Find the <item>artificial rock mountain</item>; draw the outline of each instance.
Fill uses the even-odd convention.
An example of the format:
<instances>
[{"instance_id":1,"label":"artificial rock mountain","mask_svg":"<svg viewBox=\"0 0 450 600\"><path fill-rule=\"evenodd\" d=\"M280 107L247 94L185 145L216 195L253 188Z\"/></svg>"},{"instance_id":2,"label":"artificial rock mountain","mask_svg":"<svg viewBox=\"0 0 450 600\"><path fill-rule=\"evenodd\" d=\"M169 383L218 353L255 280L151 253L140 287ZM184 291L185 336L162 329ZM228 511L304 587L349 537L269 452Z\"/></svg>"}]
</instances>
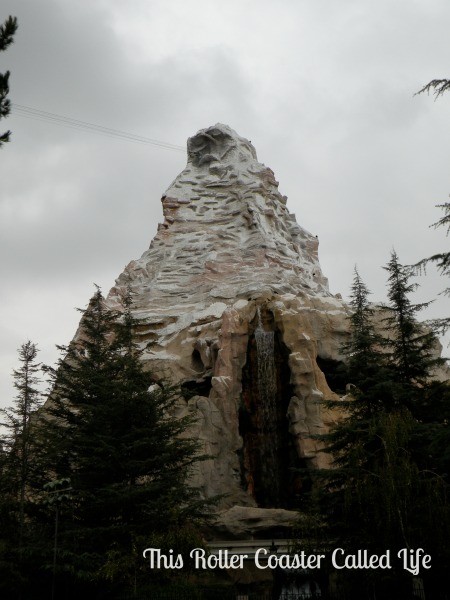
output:
<instances>
[{"instance_id":1,"label":"artificial rock mountain","mask_svg":"<svg viewBox=\"0 0 450 600\"><path fill-rule=\"evenodd\" d=\"M225 125L219 124L200 131L187 141L188 164L162 197L164 220L150 246L140 259L132 261L118 278L106 301L117 309L121 290L130 284L134 295L134 310L141 323L136 333L147 368L156 374L163 373L182 385L186 398L179 403L179 414L194 413L197 422L190 433L200 440L210 459L199 464L193 478L205 496L222 495L218 528L238 537L267 531L293 521L291 511L304 483L291 467L322 467L327 460L312 436L325 431L334 417L320 404L322 399L336 398L323 373L340 358L340 346L348 331L346 306L339 297L332 296L318 262L318 239L300 227L286 206L286 197L280 194L273 172L258 161L252 144Z\"/></svg>"}]
</instances>

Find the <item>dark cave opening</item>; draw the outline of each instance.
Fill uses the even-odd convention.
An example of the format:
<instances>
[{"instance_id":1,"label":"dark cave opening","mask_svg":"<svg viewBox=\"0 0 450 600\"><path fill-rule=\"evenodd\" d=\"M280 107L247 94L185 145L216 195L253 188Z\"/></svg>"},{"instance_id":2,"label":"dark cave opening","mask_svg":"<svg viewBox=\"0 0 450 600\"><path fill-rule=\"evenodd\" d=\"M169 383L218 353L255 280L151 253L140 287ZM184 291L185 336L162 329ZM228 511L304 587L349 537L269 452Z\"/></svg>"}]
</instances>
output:
<instances>
[{"instance_id":1,"label":"dark cave opening","mask_svg":"<svg viewBox=\"0 0 450 600\"><path fill-rule=\"evenodd\" d=\"M190 380L186 381L181 384L181 392L183 397L187 400L197 395L201 396L208 397L210 393L212 387L211 382L211 376L206 376L197 380Z\"/></svg>"},{"instance_id":2,"label":"dark cave opening","mask_svg":"<svg viewBox=\"0 0 450 600\"><path fill-rule=\"evenodd\" d=\"M325 376L329 388L338 395L343 395L345 392L347 382L346 369L345 363L333 359L317 356L316 361L319 368Z\"/></svg>"},{"instance_id":3,"label":"dark cave opening","mask_svg":"<svg viewBox=\"0 0 450 600\"><path fill-rule=\"evenodd\" d=\"M204 369L203 361L202 360L199 351L196 349L194 349L192 354L191 361L192 367L196 372L201 373Z\"/></svg>"},{"instance_id":4,"label":"dark cave opening","mask_svg":"<svg viewBox=\"0 0 450 600\"><path fill-rule=\"evenodd\" d=\"M254 497L259 507L268 508L293 508L297 505L302 486L302 477L297 470L306 467L298 457L289 428L287 413L289 402L293 394L290 378L291 374L288 363L289 351L283 342L280 333L275 330L272 313L265 312L261 314L260 329L256 318L253 332L250 336L247 351L247 359L242 374L242 398L239 414L239 432L243 439L243 448L241 452L241 478L243 487ZM261 339L270 345L271 350L264 352L261 348Z\"/></svg>"}]
</instances>

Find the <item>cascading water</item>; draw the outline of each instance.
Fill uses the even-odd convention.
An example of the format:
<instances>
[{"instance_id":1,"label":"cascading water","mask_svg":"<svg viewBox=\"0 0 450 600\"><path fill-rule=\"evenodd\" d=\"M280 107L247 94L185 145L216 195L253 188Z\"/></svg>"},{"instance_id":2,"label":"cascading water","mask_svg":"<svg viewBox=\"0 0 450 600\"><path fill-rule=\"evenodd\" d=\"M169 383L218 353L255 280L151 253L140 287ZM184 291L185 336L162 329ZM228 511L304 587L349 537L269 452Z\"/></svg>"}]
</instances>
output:
<instances>
[{"instance_id":1,"label":"cascading water","mask_svg":"<svg viewBox=\"0 0 450 600\"><path fill-rule=\"evenodd\" d=\"M277 407L276 373L274 355L274 331L264 331L262 323L260 308L257 308L258 323L255 333L257 356L257 369L259 400L259 446L262 484L269 501L274 505L278 505L280 494L280 484L278 458Z\"/></svg>"},{"instance_id":2,"label":"cascading water","mask_svg":"<svg viewBox=\"0 0 450 600\"><path fill-rule=\"evenodd\" d=\"M290 384L289 351L272 325L265 325L274 321L270 314L257 309L254 333L249 339L247 350L247 359L242 371L242 395L239 410L239 433L242 437L242 449L239 453L241 465L241 482L243 487L253 498L259 507L268 508L291 508L296 505L303 484L298 474L298 469L306 466L299 463L289 430L287 412L290 400L294 394Z\"/></svg>"}]
</instances>

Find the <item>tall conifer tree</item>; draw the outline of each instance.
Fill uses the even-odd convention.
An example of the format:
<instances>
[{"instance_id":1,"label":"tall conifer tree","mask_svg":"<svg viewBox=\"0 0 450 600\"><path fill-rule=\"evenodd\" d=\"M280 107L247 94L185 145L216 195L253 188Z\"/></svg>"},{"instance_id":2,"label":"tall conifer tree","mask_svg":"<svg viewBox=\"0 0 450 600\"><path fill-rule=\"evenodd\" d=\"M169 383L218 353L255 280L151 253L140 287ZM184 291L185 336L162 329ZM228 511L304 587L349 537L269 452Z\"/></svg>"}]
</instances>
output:
<instances>
[{"instance_id":1,"label":"tall conifer tree","mask_svg":"<svg viewBox=\"0 0 450 600\"><path fill-rule=\"evenodd\" d=\"M29 341L20 346L18 353L21 366L13 372L14 384L17 394L12 406L2 410L1 428L4 433L1 444L0 467L0 594L18 592L22 581L27 575L27 567L25 563L25 550L32 535L30 519L32 508L32 500L29 493L34 477L34 455L35 445L33 419L41 402L39 387L40 380L39 376L40 366L36 361L38 350L35 344Z\"/></svg>"},{"instance_id":2,"label":"tall conifer tree","mask_svg":"<svg viewBox=\"0 0 450 600\"><path fill-rule=\"evenodd\" d=\"M105 582L109 580L118 585L138 581L145 567L141 552L155 539L161 540L170 533L175 539L201 516L204 506L193 489L187 487L186 480L190 468L198 459L198 443L184 435L190 417L175 418L170 415L178 399L176 388L163 383L156 384L151 373L144 371L140 359L141 352L133 341L133 330L136 324L131 312L132 298L128 292L124 298L124 311L120 314L107 308L99 289L84 312L77 339L68 347L60 347L64 354L55 369L50 370L54 385L46 411L48 415L43 442L51 450L46 456L48 476L54 479L68 478L71 484L71 502L66 505L66 519L61 524L61 543L66 569L75 569L79 577Z\"/></svg>"},{"instance_id":3,"label":"tall conifer tree","mask_svg":"<svg viewBox=\"0 0 450 600\"><path fill-rule=\"evenodd\" d=\"M442 556L444 546L437 543L437 536L430 533L438 520L447 532L448 522L442 487L438 478L424 475L415 457L411 441L417 429L417 421L407 407L411 404L416 405L426 379L436 362L430 351L435 339L416 323L414 316L423 305L412 305L408 297L414 288L409 281L409 272L398 264L397 256L393 256L390 265L390 284L388 292L391 302L389 321L389 340L379 336L373 324L374 311L368 300L369 291L356 271L351 296L351 338L344 348L347 358L347 379L352 385L346 397L331 404L336 408L342 407L344 414L328 434L323 437L326 451L332 454L334 468L317 474L325 480L320 511L327 519L330 538L350 552L363 546L378 555L388 548L393 552L402 547L422 546L439 548ZM366 595L372 587L381 593L382 583L380 576L357 573L346 579L355 586L366 586ZM402 581L403 572L398 570L389 585ZM405 579L403 592L395 590L393 597L397 597L407 589L411 582Z\"/></svg>"},{"instance_id":4,"label":"tall conifer tree","mask_svg":"<svg viewBox=\"0 0 450 600\"><path fill-rule=\"evenodd\" d=\"M437 357L435 352L436 338L434 331L426 328L417 321L417 314L429 306L430 302L414 304L409 297L417 289L417 284L411 282L413 272L411 268L401 264L395 251L392 251L390 260L385 269L388 273L388 298L390 302L387 306L389 313L385 320L388 337L386 343L394 370L400 396L398 400L410 406L413 400L429 382L434 368L443 363L444 359Z\"/></svg>"},{"instance_id":5,"label":"tall conifer tree","mask_svg":"<svg viewBox=\"0 0 450 600\"><path fill-rule=\"evenodd\" d=\"M5 484L9 487L9 492L17 499L19 531L18 544L21 549L24 530L25 516L26 493L32 467L33 434L32 429L32 417L41 403L41 393L38 388L40 381L38 374L40 366L36 361L38 349L31 341L27 341L19 348L19 360L21 365L18 369L13 371L14 383L17 394L14 405L1 411L4 418L1 424L8 431L4 440L5 460L3 476Z\"/></svg>"},{"instance_id":6,"label":"tall conifer tree","mask_svg":"<svg viewBox=\"0 0 450 600\"><path fill-rule=\"evenodd\" d=\"M352 405L352 411L363 416L369 416L384 408L388 410L392 408L390 389L390 374L386 364L386 355L382 352L383 340L374 325L375 308L369 301L370 292L355 267L354 278L351 290L350 301L351 312L349 319L351 325L350 340L342 347L346 357L347 379L352 385L352 396L358 401Z\"/></svg>"}]
</instances>

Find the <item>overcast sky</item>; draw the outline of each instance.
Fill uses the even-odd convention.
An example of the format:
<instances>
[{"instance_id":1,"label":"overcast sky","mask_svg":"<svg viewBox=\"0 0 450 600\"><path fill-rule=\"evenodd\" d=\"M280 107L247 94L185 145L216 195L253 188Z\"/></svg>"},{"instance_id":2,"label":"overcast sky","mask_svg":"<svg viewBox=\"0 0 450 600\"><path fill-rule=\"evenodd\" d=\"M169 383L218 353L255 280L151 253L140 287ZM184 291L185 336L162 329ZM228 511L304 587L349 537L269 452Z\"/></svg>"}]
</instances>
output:
<instances>
[{"instance_id":1,"label":"overcast sky","mask_svg":"<svg viewBox=\"0 0 450 600\"><path fill-rule=\"evenodd\" d=\"M410 263L448 247L445 232L428 228L442 215L434 205L447 201L450 190L450 93L434 103L432 96L413 94L432 78L450 77L448 27L450 20L450 3L446 0L130 0L2 0L0 22L10 14L17 16L20 26L13 45L0 56L0 72L10 69L11 102L185 147L186 139L200 129L218 122L226 123L254 144L260 161L273 169L298 223L320 238L320 261L332 292L348 297L355 262L375 301L385 299L385 273L382 268L394 246L402 263ZM39 344L41 361L52 363L58 355L54 344L68 344L80 318L74 307L85 307L96 282L106 294L125 265L145 252L162 218L160 196L186 164L186 153L127 141L24 116L14 111L0 126L13 131L11 142L0 150L1 309L0 314L0 404L11 404L11 370L17 366L17 349L27 338ZM420 279L420 299L434 298L445 282L431 271ZM434 315L448 314L448 300L441 299L433 308Z\"/></svg>"}]
</instances>

